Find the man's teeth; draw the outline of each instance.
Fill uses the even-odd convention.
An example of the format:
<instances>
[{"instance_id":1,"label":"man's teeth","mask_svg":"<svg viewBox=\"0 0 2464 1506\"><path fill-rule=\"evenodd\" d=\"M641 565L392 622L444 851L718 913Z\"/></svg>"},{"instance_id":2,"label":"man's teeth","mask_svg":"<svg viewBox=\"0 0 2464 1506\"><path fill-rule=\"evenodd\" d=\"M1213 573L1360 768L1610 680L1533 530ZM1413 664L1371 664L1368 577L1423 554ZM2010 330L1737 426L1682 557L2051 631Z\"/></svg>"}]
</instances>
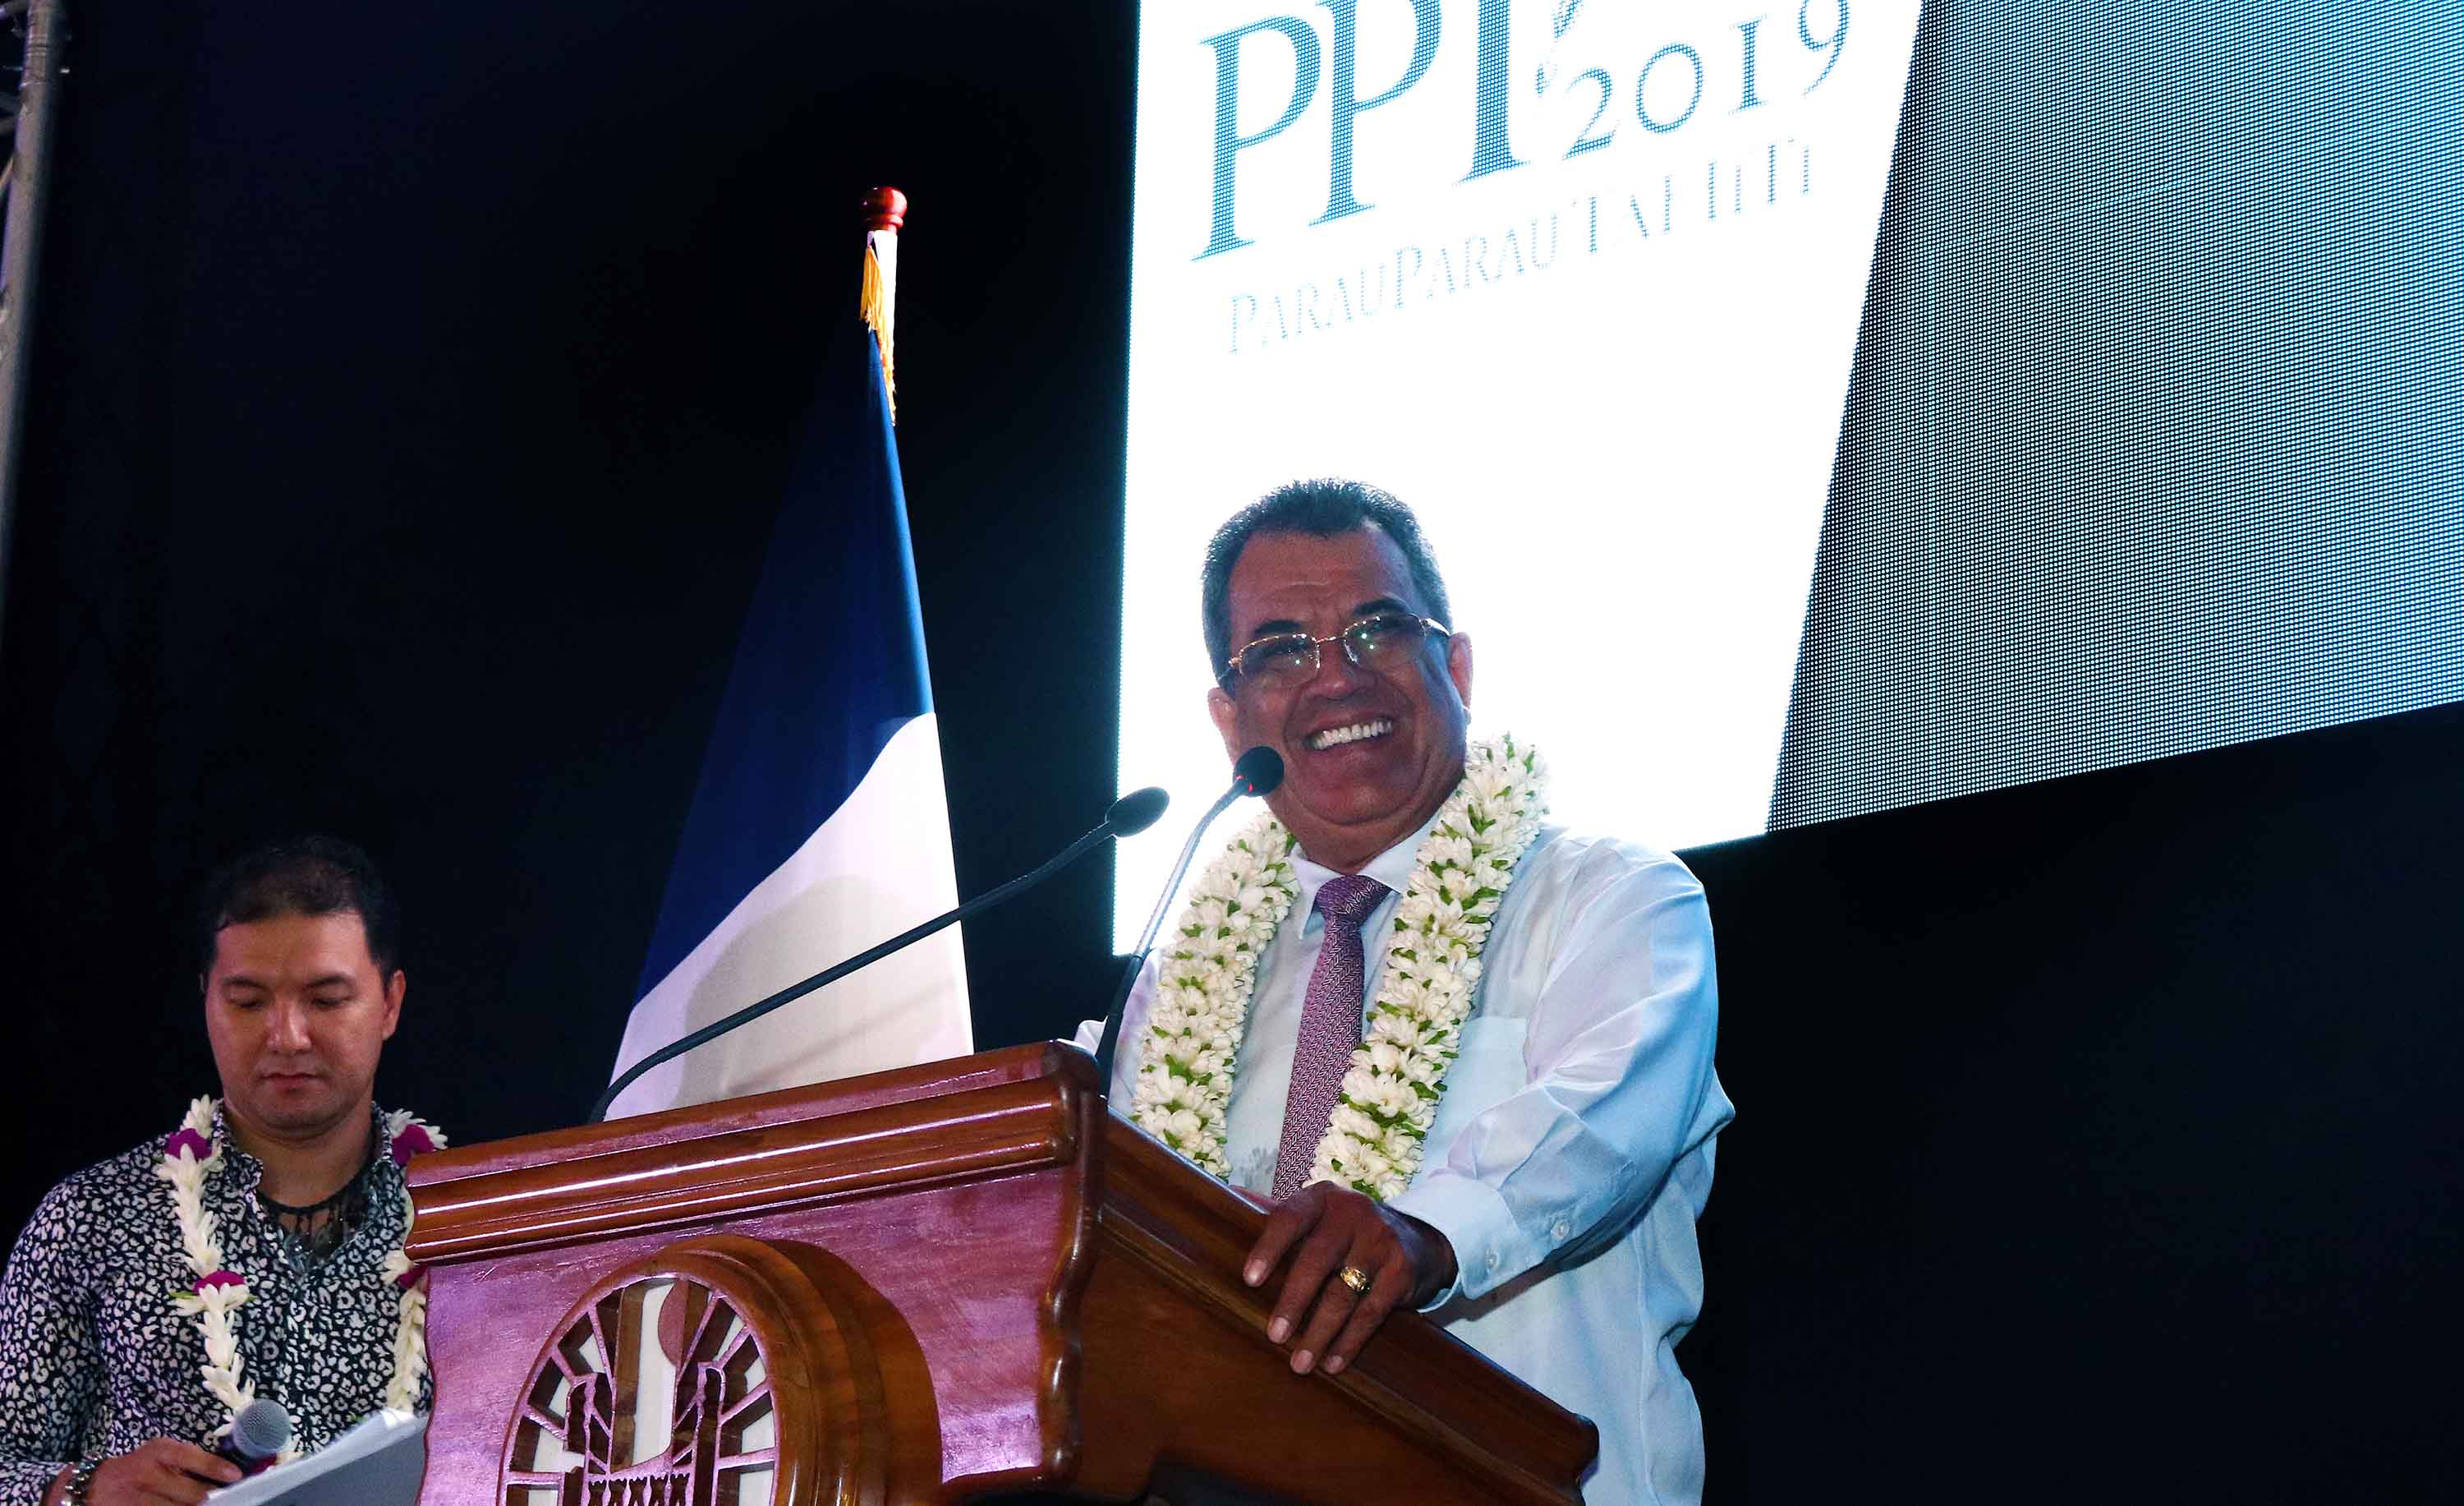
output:
<instances>
[{"instance_id":1,"label":"man's teeth","mask_svg":"<svg viewBox=\"0 0 2464 1506\"><path fill-rule=\"evenodd\" d=\"M1312 750L1321 750L1333 746L1384 735L1394 730L1391 720L1378 719L1347 726L1330 729L1313 735L1308 739L1307 745Z\"/></svg>"}]
</instances>

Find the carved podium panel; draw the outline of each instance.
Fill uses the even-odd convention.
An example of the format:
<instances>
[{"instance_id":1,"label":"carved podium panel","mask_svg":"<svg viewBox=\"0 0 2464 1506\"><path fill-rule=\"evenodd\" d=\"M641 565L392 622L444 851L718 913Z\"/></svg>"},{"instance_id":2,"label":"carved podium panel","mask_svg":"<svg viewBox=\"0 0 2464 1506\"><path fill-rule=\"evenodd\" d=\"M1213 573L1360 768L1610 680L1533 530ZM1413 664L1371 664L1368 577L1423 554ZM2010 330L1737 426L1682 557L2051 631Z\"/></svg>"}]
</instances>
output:
<instances>
[{"instance_id":1,"label":"carved podium panel","mask_svg":"<svg viewBox=\"0 0 2464 1506\"><path fill-rule=\"evenodd\" d=\"M1135 1129L1108 1116L1086 1053L1056 1043L420 1157L407 1168L418 1211L409 1254L429 1269L429 1345L437 1385L422 1506L899 1506L1017 1489L1134 1501L1161 1475L1211 1478L1260 1498L1294 1501L1572 1502L1596 1447L1595 1430L1413 1314L1397 1315L1341 1376L1296 1376L1264 1332L1272 1290L1250 1291L1236 1274L1265 1215Z\"/></svg>"}]
</instances>

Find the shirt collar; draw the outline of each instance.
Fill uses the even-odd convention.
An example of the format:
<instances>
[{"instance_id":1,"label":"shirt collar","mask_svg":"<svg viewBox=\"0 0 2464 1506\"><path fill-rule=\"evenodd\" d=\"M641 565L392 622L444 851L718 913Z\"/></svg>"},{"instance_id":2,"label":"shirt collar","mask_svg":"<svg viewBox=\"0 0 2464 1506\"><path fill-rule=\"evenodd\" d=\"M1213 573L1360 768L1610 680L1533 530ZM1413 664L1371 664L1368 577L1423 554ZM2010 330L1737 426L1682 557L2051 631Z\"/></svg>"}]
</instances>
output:
<instances>
[{"instance_id":1,"label":"shirt collar","mask_svg":"<svg viewBox=\"0 0 2464 1506\"><path fill-rule=\"evenodd\" d=\"M1377 880L1395 895L1404 892L1417 863L1418 852L1442 814L1442 805L1419 829L1375 857L1358 872ZM1293 870L1298 886L1294 904L1310 924L1316 924L1314 907L1317 891L1340 874L1313 860L1296 847Z\"/></svg>"},{"instance_id":2,"label":"shirt collar","mask_svg":"<svg viewBox=\"0 0 2464 1506\"><path fill-rule=\"evenodd\" d=\"M210 1138L220 1146L231 1174L223 1182L236 1195L253 1196L261 1184L264 1168L259 1161L239 1147L228 1122L223 1098L216 1096ZM386 1117L381 1106L371 1105L371 1163L385 1163L376 1167L376 1179L381 1185L390 1172L395 1180L403 1180L401 1172L392 1163L391 1147L385 1135Z\"/></svg>"}]
</instances>

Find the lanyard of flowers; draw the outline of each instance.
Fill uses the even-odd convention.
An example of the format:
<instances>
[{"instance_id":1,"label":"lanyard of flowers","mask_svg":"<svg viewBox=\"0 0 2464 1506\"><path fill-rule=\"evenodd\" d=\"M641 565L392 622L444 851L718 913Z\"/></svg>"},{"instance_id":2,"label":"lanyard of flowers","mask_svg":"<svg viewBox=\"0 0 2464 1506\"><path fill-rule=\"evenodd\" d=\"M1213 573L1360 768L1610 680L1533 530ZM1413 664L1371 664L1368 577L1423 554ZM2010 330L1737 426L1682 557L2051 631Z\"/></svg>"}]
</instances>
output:
<instances>
[{"instance_id":1,"label":"lanyard of flowers","mask_svg":"<svg viewBox=\"0 0 2464 1506\"><path fill-rule=\"evenodd\" d=\"M255 1399L253 1383L243 1378L233 1318L251 1296L245 1276L225 1267L213 1216L202 1203L206 1179L224 1165L223 1147L212 1139L216 1103L210 1096L193 1099L181 1128L167 1138L155 1174L171 1186L180 1229L183 1259L196 1276L189 1291L175 1293L171 1302L182 1315L193 1318L203 1338L207 1359L199 1369L209 1390L227 1411L216 1437L228 1434L240 1410ZM413 1409L427 1364L424 1331L426 1298L422 1272L399 1246L385 1256L383 1270L399 1291L391 1372L383 1405L387 1412L407 1415ZM390 1157L400 1166L415 1155L445 1146L444 1133L404 1110L387 1113L385 1127ZM275 1462L286 1462L299 1452L296 1442L286 1447ZM406 1193L406 1230L409 1211Z\"/></svg>"},{"instance_id":2,"label":"lanyard of flowers","mask_svg":"<svg viewBox=\"0 0 2464 1506\"><path fill-rule=\"evenodd\" d=\"M1463 774L1420 848L1397 911L1379 988L1308 1181L1337 1183L1382 1202L1404 1190L1417 1171L1481 974L1480 959L1500 901L1546 812L1546 769L1537 752L1508 737L1470 744ZM1178 939L1160 967L1131 1111L1137 1123L1220 1179L1227 1176L1225 1115L1261 956L1296 897L1290 833L1270 812L1250 824L1199 877L1175 929Z\"/></svg>"}]
</instances>

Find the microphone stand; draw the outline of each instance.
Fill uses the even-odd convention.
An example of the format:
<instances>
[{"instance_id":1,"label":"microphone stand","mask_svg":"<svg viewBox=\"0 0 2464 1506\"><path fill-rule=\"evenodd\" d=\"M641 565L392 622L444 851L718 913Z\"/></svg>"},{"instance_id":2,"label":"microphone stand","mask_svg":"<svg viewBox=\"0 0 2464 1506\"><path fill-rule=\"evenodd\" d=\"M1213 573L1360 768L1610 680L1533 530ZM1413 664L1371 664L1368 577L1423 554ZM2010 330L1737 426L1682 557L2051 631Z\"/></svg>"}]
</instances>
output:
<instances>
[{"instance_id":1,"label":"microphone stand","mask_svg":"<svg viewBox=\"0 0 2464 1506\"><path fill-rule=\"evenodd\" d=\"M695 1030L649 1054L615 1078L594 1105L585 1122L600 1122L621 1093L651 1069L816 990L1046 878L1116 831L1112 819L1109 818L1043 865L919 925Z\"/></svg>"},{"instance_id":2,"label":"microphone stand","mask_svg":"<svg viewBox=\"0 0 2464 1506\"><path fill-rule=\"evenodd\" d=\"M1191 832L1141 934L1136 949L1128 956L1105 1017L1105 1025L1095 1058L1099 1090L1110 1097L1112 1069L1127 999L1153 947L1166 914L1206 832L1219 816L1242 796L1267 793L1281 781L1281 760L1273 761L1271 778L1249 772L1245 756L1243 767L1237 768L1231 785L1203 814Z\"/></svg>"}]
</instances>

